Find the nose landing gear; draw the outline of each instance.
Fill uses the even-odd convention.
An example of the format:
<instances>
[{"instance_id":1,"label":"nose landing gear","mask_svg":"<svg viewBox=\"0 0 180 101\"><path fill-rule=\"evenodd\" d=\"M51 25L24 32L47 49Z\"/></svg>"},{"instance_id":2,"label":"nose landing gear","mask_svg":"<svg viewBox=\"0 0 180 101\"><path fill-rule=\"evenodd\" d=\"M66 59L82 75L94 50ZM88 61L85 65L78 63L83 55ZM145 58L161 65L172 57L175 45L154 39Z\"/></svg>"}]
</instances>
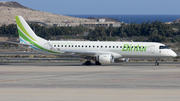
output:
<instances>
[{"instance_id":1,"label":"nose landing gear","mask_svg":"<svg viewBox=\"0 0 180 101\"><path fill-rule=\"evenodd\" d=\"M158 60L161 60L159 59L154 59L156 60L155 65L156 66L160 65L159 64Z\"/></svg>"}]
</instances>

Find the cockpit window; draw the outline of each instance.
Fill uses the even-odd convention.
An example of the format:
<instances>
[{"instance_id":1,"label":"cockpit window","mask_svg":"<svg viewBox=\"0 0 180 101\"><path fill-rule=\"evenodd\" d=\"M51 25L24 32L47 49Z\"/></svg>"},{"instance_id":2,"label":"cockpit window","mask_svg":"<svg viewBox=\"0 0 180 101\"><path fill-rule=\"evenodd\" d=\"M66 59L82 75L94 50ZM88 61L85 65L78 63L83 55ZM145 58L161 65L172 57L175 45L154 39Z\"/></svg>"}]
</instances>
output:
<instances>
[{"instance_id":1,"label":"cockpit window","mask_svg":"<svg viewBox=\"0 0 180 101\"><path fill-rule=\"evenodd\" d=\"M159 46L159 49L170 49L166 46Z\"/></svg>"}]
</instances>

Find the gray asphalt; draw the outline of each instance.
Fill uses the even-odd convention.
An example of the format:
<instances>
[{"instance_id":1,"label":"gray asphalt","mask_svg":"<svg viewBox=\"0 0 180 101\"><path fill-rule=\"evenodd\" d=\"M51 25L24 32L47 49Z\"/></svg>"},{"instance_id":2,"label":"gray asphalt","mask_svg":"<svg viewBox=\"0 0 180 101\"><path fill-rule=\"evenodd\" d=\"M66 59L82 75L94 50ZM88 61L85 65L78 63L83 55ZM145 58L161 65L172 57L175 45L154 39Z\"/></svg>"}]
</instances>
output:
<instances>
[{"instance_id":1,"label":"gray asphalt","mask_svg":"<svg viewBox=\"0 0 180 101\"><path fill-rule=\"evenodd\" d=\"M116 100L137 101L172 101L180 101L180 62L160 62L160 66L154 66L154 62L137 62L119 63L108 65L97 66L93 64L90 66L81 65L84 63L82 62L42 62L24 63L0 63L0 90L1 88L0 96L0 100L5 101L5 100L22 101L30 101L34 100L49 101L92 101L90 100L99 101L103 100L108 101Z\"/></svg>"}]
</instances>

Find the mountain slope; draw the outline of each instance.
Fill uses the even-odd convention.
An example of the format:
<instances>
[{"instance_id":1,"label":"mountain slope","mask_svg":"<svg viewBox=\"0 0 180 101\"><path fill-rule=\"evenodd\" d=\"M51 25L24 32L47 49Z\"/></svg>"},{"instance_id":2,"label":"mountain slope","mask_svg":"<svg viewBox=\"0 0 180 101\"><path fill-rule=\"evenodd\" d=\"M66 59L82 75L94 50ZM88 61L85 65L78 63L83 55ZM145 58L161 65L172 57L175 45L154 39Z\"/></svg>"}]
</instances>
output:
<instances>
[{"instance_id":1,"label":"mountain slope","mask_svg":"<svg viewBox=\"0 0 180 101\"><path fill-rule=\"evenodd\" d=\"M12 1L10 2L0 2L0 26L4 24L8 25L9 24L15 24L15 15L19 15L23 16L26 21L33 22L38 22L43 23L49 25L57 24L62 23L71 23L75 25L77 25L81 23L82 22L95 22L95 20L86 19L80 18L72 17L61 15L45 12L34 10L26 7L16 2L12 2Z\"/></svg>"}]
</instances>

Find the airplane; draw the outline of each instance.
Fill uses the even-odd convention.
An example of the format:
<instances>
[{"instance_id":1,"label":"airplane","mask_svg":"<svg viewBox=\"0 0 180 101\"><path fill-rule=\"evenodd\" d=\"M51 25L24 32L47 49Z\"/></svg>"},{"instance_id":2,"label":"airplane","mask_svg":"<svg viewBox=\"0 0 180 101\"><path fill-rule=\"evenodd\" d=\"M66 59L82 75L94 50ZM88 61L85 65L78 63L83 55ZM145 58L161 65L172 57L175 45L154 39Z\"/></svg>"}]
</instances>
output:
<instances>
[{"instance_id":1,"label":"airplane","mask_svg":"<svg viewBox=\"0 0 180 101\"><path fill-rule=\"evenodd\" d=\"M161 43L153 42L123 42L103 41L56 41L46 40L36 35L34 32L27 23L22 16L15 16L20 42L19 41L18 45L22 45L29 48L30 49L48 54L61 55L68 55L79 56L86 59L85 65L91 65L91 60L93 59L94 60L96 65L106 64L110 64L116 62L120 62L121 59L126 59L127 62L129 58L156 58L155 65L159 65L158 60L161 58L167 58L176 57L177 55L174 51L168 48L168 47Z\"/></svg>"}]
</instances>

